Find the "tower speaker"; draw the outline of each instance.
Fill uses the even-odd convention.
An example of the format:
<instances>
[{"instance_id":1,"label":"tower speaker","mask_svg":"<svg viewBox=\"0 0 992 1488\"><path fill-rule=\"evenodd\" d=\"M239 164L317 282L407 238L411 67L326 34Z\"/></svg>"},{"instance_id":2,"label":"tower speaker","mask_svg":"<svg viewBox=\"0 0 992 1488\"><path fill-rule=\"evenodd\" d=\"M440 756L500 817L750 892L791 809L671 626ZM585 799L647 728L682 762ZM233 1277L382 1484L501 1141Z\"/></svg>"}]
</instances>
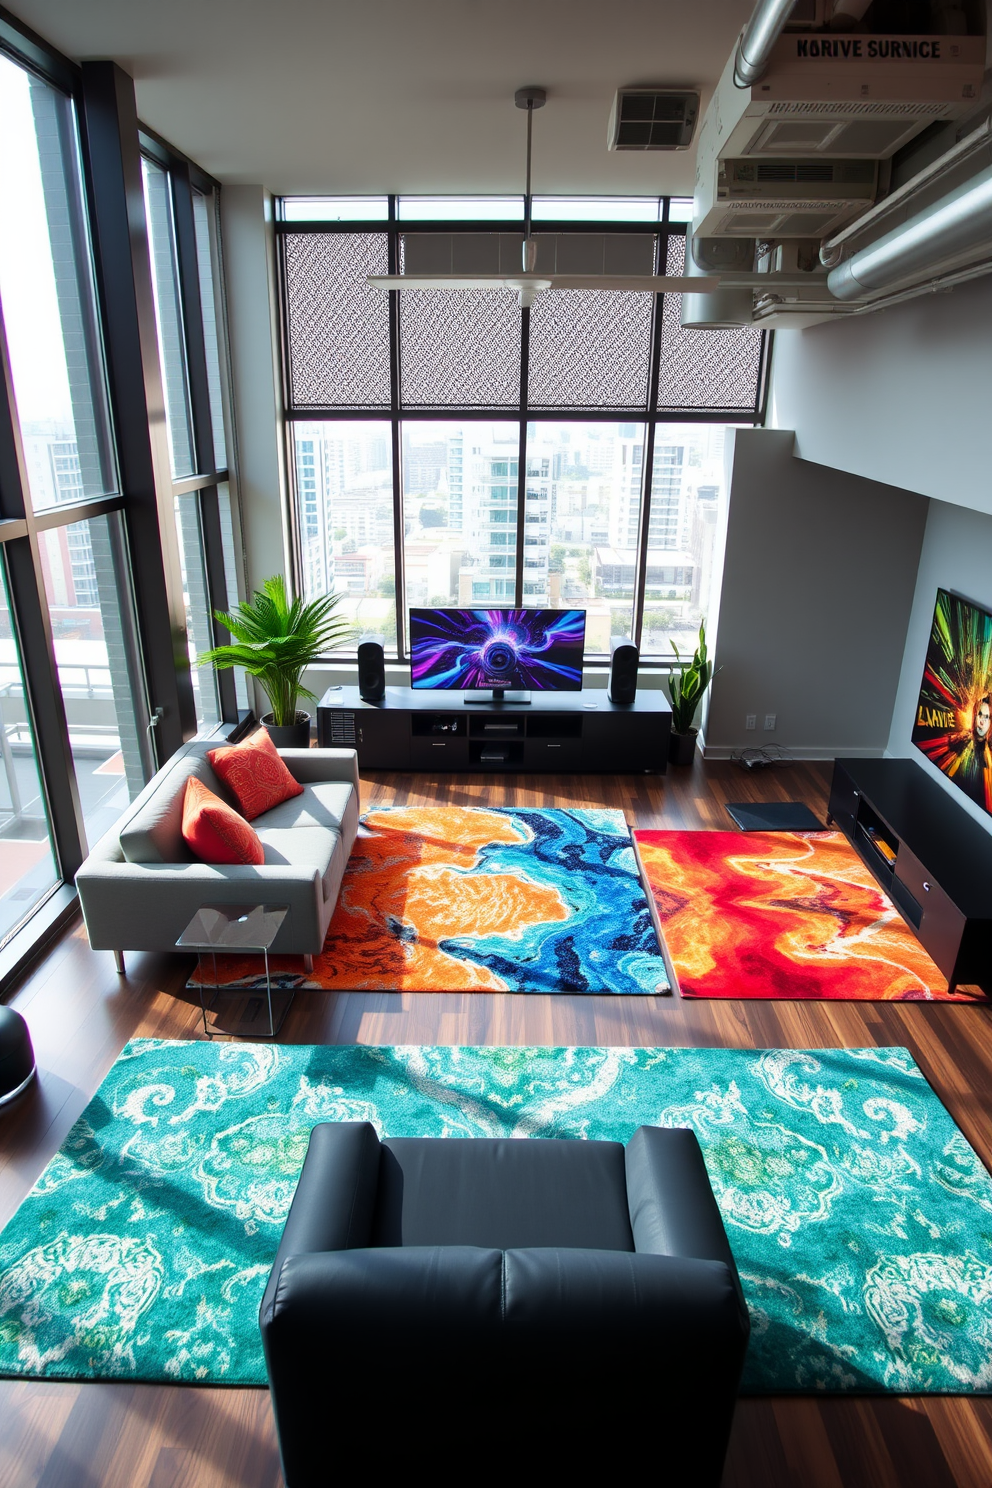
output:
<instances>
[{"instance_id":1,"label":"tower speaker","mask_svg":"<svg viewBox=\"0 0 992 1488\"><path fill-rule=\"evenodd\" d=\"M380 641L366 640L358 646L358 673L360 697L366 702L378 702L384 699L386 687L384 650Z\"/></svg>"},{"instance_id":2,"label":"tower speaker","mask_svg":"<svg viewBox=\"0 0 992 1488\"><path fill-rule=\"evenodd\" d=\"M608 698L615 704L630 704L634 702L636 694L639 653L635 646L625 641L613 643L608 688Z\"/></svg>"}]
</instances>

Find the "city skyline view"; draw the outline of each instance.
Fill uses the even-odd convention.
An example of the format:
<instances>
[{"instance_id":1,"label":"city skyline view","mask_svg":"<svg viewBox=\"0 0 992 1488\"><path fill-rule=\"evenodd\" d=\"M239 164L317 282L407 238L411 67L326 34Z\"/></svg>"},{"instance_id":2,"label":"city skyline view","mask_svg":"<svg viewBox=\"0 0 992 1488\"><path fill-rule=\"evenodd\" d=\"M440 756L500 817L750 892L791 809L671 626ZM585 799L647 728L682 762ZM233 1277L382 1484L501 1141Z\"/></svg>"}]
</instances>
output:
<instances>
[{"instance_id":1,"label":"city skyline view","mask_svg":"<svg viewBox=\"0 0 992 1488\"><path fill-rule=\"evenodd\" d=\"M530 421L527 430L522 605L588 610L586 654L609 655L611 640L631 637L646 428L638 422ZM405 421L401 440L405 606L513 606L515 599L520 428L515 421ZM361 634L382 635L388 651L396 649L396 585L390 432L386 421L295 421L295 468L304 590L308 598L335 591L345 595L343 607ZM725 425L665 423L655 432L641 655L670 658L672 642L690 650L700 624L711 612L726 522Z\"/></svg>"}]
</instances>

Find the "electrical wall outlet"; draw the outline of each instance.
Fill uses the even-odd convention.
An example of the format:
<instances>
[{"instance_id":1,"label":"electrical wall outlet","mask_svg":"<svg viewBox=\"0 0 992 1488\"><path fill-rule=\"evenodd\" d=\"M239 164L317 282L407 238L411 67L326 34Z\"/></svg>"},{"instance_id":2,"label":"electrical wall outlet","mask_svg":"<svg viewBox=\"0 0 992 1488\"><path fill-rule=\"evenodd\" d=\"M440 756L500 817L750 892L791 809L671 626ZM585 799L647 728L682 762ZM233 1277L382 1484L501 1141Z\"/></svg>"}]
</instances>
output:
<instances>
[{"instance_id":1,"label":"electrical wall outlet","mask_svg":"<svg viewBox=\"0 0 992 1488\"><path fill-rule=\"evenodd\" d=\"M754 730L756 727L756 714L748 714L746 717L746 723L745 725L747 730Z\"/></svg>"},{"instance_id":2,"label":"electrical wall outlet","mask_svg":"<svg viewBox=\"0 0 992 1488\"><path fill-rule=\"evenodd\" d=\"M767 713L764 718L764 729L767 731L773 731L776 727L776 714L772 713Z\"/></svg>"}]
</instances>

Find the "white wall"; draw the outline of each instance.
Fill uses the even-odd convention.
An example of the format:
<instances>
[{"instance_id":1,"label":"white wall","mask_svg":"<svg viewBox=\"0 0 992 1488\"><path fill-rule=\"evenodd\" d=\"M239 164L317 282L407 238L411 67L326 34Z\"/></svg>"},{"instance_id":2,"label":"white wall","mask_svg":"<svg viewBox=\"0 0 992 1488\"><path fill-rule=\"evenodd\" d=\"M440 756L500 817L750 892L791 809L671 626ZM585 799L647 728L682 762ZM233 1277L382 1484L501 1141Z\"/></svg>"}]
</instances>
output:
<instances>
[{"instance_id":1,"label":"white wall","mask_svg":"<svg viewBox=\"0 0 992 1488\"><path fill-rule=\"evenodd\" d=\"M911 742L911 732L920 688L937 591L941 586L992 611L992 517L945 503L931 503L893 715L887 752L896 757L911 757L934 778L946 786L955 801L991 832L992 818L947 781L940 772Z\"/></svg>"},{"instance_id":2,"label":"white wall","mask_svg":"<svg viewBox=\"0 0 992 1488\"><path fill-rule=\"evenodd\" d=\"M913 600L928 503L920 496L794 457L791 431L753 429L735 431L731 456L731 488L725 561L714 660L723 670L715 677L705 734L707 756L724 756L739 748L776 744L799 757L830 758L837 754L882 755L887 744ZM778 717L774 733L761 728L767 712ZM746 731L745 716L756 713L758 729Z\"/></svg>"},{"instance_id":3,"label":"white wall","mask_svg":"<svg viewBox=\"0 0 992 1488\"><path fill-rule=\"evenodd\" d=\"M992 513L992 275L946 292L925 296L897 307L801 331L778 332L774 344L769 422L773 427L796 430L796 453L803 458L955 504Z\"/></svg>"}]
</instances>

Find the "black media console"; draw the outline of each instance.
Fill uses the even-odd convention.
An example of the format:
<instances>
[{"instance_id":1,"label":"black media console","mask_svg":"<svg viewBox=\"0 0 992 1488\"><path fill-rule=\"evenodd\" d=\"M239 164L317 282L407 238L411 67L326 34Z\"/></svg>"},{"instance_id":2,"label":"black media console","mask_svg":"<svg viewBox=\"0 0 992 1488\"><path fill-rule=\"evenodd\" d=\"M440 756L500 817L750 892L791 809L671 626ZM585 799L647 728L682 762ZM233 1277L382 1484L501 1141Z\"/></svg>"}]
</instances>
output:
<instances>
[{"instance_id":1,"label":"black media console","mask_svg":"<svg viewBox=\"0 0 992 1488\"><path fill-rule=\"evenodd\" d=\"M953 989L958 984L977 985L992 993L992 837L954 800L953 796L911 759L836 759L827 820L840 828L902 914Z\"/></svg>"},{"instance_id":2,"label":"black media console","mask_svg":"<svg viewBox=\"0 0 992 1488\"><path fill-rule=\"evenodd\" d=\"M641 690L631 705L614 705L603 690L562 693L533 693L530 705L493 702L466 706L463 694L389 686L382 703L363 702L356 687L343 687L326 691L317 708L318 743L322 747L355 746L361 768L390 770L660 773L666 772L672 711L662 692Z\"/></svg>"}]
</instances>

